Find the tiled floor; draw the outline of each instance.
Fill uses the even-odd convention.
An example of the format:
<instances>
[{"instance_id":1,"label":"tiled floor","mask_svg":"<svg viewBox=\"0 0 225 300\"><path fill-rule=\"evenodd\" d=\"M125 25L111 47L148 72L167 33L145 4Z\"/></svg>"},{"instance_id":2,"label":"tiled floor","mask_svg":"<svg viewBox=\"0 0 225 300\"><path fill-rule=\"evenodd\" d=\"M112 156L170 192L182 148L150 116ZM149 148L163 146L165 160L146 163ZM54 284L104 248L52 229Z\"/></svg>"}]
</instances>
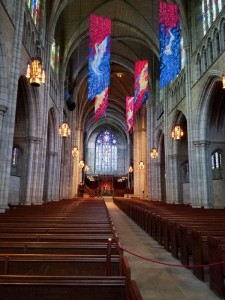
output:
<instances>
[{"instance_id":1,"label":"tiled floor","mask_svg":"<svg viewBox=\"0 0 225 300\"><path fill-rule=\"evenodd\" d=\"M138 286L144 300L181 300L185 299L192 300L201 300L220 299L208 288L208 283L202 282L195 277L190 270L182 267L171 267L153 263L137 257L125 252L125 254L128 259L131 269L131 273L132 279L136 280ZM168 252L147 234L120 210L114 204L111 198L105 198L106 204L118 234L121 245L124 248L143 257L152 259L157 261L166 262L172 264L179 264L179 261L173 258L171 254Z\"/></svg>"}]
</instances>

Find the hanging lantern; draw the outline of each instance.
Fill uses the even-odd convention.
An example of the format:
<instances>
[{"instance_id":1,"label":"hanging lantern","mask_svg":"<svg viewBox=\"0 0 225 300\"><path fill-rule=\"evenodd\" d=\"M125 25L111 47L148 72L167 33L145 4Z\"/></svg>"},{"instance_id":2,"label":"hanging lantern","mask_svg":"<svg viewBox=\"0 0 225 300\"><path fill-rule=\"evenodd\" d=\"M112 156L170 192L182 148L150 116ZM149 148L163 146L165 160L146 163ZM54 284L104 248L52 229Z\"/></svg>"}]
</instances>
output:
<instances>
[{"instance_id":1,"label":"hanging lantern","mask_svg":"<svg viewBox=\"0 0 225 300\"><path fill-rule=\"evenodd\" d=\"M152 159L156 159L158 157L158 153L156 148L152 148L151 153L150 151L150 155Z\"/></svg>"},{"instance_id":2,"label":"hanging lantern","mask_svg":"<svg viewBox=\"0 0 225 300\"><path fill-rule=\"evenodd\" d=\"M175 126L171 134L172 138L175 140L180 140L181 138L182 136L183 138L184 133L182 129L178 124L177 126Z\"/></svg>"},{"instance_id":3,"label":"hanging lantern","mask_svg":"<svg viewBox=\"0 0 225 300\"><path fill-rule=\"evenodd\" d=\"M133 171L133 167L131 165L129 168L129 173L132 173Z\"/></svg>"},{"instance_id":4,"label":"hanging lantern","mask_svg":"<svg viewBox=\"0 0 225 300\"><path fill-rule=\"evenodd\" d=\"M144 169L144 162L141 160L139 163L139 168L140 170Z\"/></svg>"},{"instance_id":5,"label":"hanging lantern","mask_svg":"<svg viewBox=\"0 0 225 300\"><path fill-rule=\"evenodd\" d=\"M87 171L88 173L89 169L90 169L88 165L86 165L84 169L86 173Z\"/></svg>"},{"instance_id":6,"label":"hanging lantern","mask_svg":"<svg viewBox=\"0 0 225 300\"><path fill-rule=\"evenodd\" d=\"M77 157L79 153L78 148L76 145L72 150L72 155L73 157Z\"/></svg>"},{"instance_id":7,"label":"hanging lantern","mask_svg":"<svg viewBox=\"0 0 225 300\"><path fill-rule=\"evenodd\" d=\"M27 67L26 76L29 80L30 84L33 86L39 87L42 84L40 83L45 83L45 78L46 78L45 74L45 70L42 67L42 62L41 58L35 57L33 58L32 58L30 63L28 63Z\"/></svg>"},{"instance_id":8,"label":"hanging lantern","mask_svg":"<svg viewBox=\"0 0 225 300\"><path fill-rule=\"evenodd\" d=\"M82 159L79 163L79 164L82 169L85 165L84 161Z\"/></svg>"},{"instance_id":9,"label":"hanging lantern","mask_svg":"<svg viewBox=\"0 0 225 300\"><path fill-rule=\"evenodd\" d=\"M69 136L71 132L71 131L67 123L62 123L60 127L59 128L59 135L60 135L65 138Z\"/></svg>"},{"instance_id":10,"label":"hanging lantern","mask_svg":"<svg viewBox=\"0 0 225 300\"><path fill-rule=\"evenodd\" d=\"M225 74L223 74L222 79L222 88L225 89Z\"/></svg>"}]
</instances>

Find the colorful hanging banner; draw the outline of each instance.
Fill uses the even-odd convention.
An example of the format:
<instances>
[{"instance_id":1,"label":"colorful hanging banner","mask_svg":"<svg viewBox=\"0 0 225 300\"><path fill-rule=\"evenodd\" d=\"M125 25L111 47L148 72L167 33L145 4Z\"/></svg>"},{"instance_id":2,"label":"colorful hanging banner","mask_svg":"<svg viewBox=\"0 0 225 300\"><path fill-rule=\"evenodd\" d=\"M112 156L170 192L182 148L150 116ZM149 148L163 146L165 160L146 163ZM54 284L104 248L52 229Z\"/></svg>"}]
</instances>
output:
<instances>
[{"instance_id":1,"label":"colorful hanging banner","mask_svg":"<svg viewBox=\"0 0 225 300\"><path fill-rule=\"evenodd\" d=\"M95 97L102 98L100 95L109 87L110 79L110 51L111 29L111 19L105 18L91 14L90 17L90 25L89 29L90 33L89 49L88 82L88 100L91 101L95 99ZM98 98L97 102L100 100Z\"/></svg>"},{"instance_id":2,"label":"colorful hanging banner","mask_svg":"<svg viewBox=\"0 0 225 300\"><path fill-rule=\"evenodd\" d=\"M160 43L160 88L163 88L165 86L179 74L181 69L181 51L180 32L179 9L177 4L168 3L164 2L160 2L159 11L159 35Z\"/></svg>"},{"instance_id":3,"label":"colorful hanging banner","mask_svg":"<svg viewBox=\"0 0 225 300\"><path fill-rule=\"evenodd\" d=\"M128 132L133 128L134 124L134 97L127 96L126 99L126 116L127 132Z\"/></svg>"},{"instance_id":4,"label":"colorful hanging banner","mask_svg":"<svg viewBox=\"0 0 225 300\"><path fill-rule=\"evenodd\" d=\"M106 110L108 103L108 88L106 88L101 94L96 96L95 99L95 116L94 121L96 122L99 118L100 116L104 116L106 114Z\"/></svg>"},{"instance_id":5,"label":"colorful hanging banner","mask_svg":"<svg viewBox=\"0 0 225 300\"><path fill-rule=\"evenodd\" d=\"M138 61L135 63L134 82L134 111L136 112L141 108L142 104L144 104L148 97L148 61L146 60L142 61Z\"/></svg>"}]
</instances>

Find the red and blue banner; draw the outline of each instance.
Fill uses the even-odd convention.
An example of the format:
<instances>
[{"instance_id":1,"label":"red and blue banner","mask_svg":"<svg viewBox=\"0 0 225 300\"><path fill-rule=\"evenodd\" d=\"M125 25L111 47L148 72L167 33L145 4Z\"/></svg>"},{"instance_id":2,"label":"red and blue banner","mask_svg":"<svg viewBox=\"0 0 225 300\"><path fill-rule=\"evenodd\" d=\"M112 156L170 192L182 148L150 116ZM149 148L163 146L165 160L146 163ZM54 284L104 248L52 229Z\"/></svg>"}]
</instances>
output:
<instances>
[{"instance_id":1,"label":"red and blue banner","mask_svg":"<svg viewBox=\"0 0 225 300\"><path fill-rule=\"evenodd\" d=\"M160 1L159 14L159 28L160 50L160 88L163 88L165 86L179 74L181 70L181 51L180 32L179 11L178 4L168 3Z\"/></svg>"},{"instance_id":2,"label":"red and blue banner","mask_svg":"<svg viewBox=\"0 0 225 300\"><path fill-rule=\"evenodd\" d=\"M106 103L99 103L99 101L108 101L108 98L106 100L106 96L108 97L108 89L110 81L110 51L111 29L111 19L105 18L91 14L90 17L90 29L89 53L88 76L88 100L91 101L95 99L95 101L97 104L97 112L100 108L107 107Z\"/></svg>"},{"instance_id":3,"label":"red and blue banner","mask_svg":"<svg viewBox=\"0 0 225 300\"><path fill-rule=\"evenodd\" d=\"M127 132L128 132L133 128L134 124L134 97L127 96L126 99L126 118Z\"/></svg>"},{"instance_id":4,"label":"red and blue banner","mask_svg":"<svg viewBox=\"0 0 225 300\"><path fill-rule=\"evenodd\" d=\"M106 110L108 103L108 88L106 88L101 94L96 96L95 99L95 116L94 121L96 122L99 118L101 116L105 116L106 112Z\"/></svg>"},{"instance_id":5,"label":"red and blue banner","mask_svg":"<svg viewBox=\"0 0 225 300\"><path fill-rule=\"evenodd\" d=\"M148 97L148 61L146 60L142 60L144 61L138 61L135 63L134 80L134 111L137 112L146 101Z\"/></svg>"}]
</instances>

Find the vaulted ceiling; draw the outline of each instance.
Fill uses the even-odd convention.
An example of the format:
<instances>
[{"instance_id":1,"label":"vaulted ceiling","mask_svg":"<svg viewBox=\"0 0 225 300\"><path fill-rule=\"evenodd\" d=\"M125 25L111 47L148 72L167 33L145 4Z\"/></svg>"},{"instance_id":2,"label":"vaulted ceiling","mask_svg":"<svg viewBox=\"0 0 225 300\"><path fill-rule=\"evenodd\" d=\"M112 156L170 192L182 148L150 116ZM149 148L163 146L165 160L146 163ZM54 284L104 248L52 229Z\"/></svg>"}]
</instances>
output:
<instances>
[{"instance_id":1,"label":"vaulted ceiling","mask_svg":"<svg viewBox=\"0 0 225 300\"><path fill-rule=\"evenodd\" d=\"M47 22L48 34L50 39L54 37L61 50L60 55L61 80L68 83L70 93L73 93L73 98L76 103L76 115L79 126L86 131L92 127L94 114L94 103L87 100L88 53L89 35L89 14L93 13L100 16L110 18L112 22L111 57L111 79L109 93L109 102L105 118L101 118L97 124L107 124L111 126L118 126L125 130L125 102L126 96L132 96L134 81L133 74L135 61L140 60L148 60L149 64L149 90L156 95L156 90L158 86L159 68L158 58L159 54L158 27L158 12L159 0L153 0L61 0L47 1ZM180 0L178 4L182 4Z\"/></svg>"}]
</instances>

